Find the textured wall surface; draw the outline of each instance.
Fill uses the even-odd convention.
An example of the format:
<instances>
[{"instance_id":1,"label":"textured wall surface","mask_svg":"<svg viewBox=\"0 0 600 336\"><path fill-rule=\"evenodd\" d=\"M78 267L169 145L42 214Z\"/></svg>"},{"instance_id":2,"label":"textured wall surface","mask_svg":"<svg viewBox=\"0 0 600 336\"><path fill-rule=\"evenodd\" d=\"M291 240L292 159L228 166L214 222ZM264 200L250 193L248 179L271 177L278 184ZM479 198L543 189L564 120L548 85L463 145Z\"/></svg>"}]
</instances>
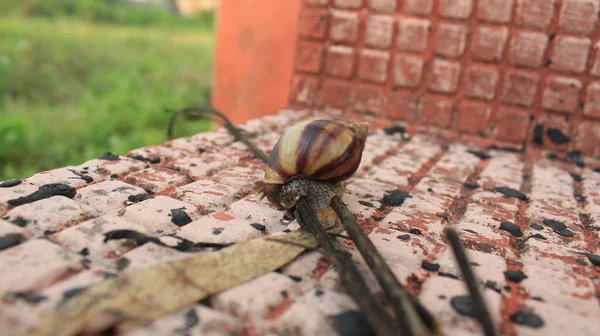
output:
<instances>
[{"instance_id":1,"label":"textured wall surface","mask_svg":"<svg viewBox=\"0 0 600 336\"><path fill-rule=\"evenodd\" d=\"M295 65L290 101L293 106L342 109L347 113L365 114L426 126L430 126L517 144L541 145L557 151L577 150L587 155L600 156L600 66L598 16L600 1L594 0L305 0L300 15Z\"/></svg>"}]
</instances>

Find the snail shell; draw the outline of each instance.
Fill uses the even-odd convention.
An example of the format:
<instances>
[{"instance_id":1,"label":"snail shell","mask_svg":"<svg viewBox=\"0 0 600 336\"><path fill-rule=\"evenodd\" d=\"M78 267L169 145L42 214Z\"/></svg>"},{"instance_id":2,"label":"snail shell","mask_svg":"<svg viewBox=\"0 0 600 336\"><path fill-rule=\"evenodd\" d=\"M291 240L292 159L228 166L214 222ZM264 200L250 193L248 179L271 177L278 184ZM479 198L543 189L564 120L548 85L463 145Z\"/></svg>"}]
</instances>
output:
<instances>
[{"instance_id":1,"label":"snail shell","mask_svg":"<svg viewBox=\"0 0 600 336\"><path fill-rule=\"evenodd\" d=\"M264 183L265 187L263 192L269 200L279 203L275 198L278 188L297 179L303 179L335 184L347 179L355 173L360 164L369 128L368 123L357 121L325 120L316 120L297 124L289 128L278 141L272 151L265 173Z\"/></svg>"}]
</instances>

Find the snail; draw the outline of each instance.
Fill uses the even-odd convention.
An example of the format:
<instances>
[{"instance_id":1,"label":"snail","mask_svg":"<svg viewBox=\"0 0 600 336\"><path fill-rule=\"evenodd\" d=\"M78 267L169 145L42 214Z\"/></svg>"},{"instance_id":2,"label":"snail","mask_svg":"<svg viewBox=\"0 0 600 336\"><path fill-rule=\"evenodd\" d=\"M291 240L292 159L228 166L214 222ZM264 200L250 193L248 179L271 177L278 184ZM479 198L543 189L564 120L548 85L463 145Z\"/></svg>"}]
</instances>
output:
<instances>
[{"instance_id":1,"label":"snail","mask_svg":"<svg viewBox=\"0 0 600 336\"><path fill-rule=\"evenodd\" d=\"M257 202L260 203L265 196L272 203L283 206L287 210L292 209L300 197L306 196L313 208L319 209L328 207L332 197L336 195L341 197L344 191L343 182L352 176L359 167L369 129L369 123L358 121L328 120L314 120L297 124L291 127L283 134L274 147L268 162L263 183L263 190L258 194Z\"/></svg>"}]
</instances>

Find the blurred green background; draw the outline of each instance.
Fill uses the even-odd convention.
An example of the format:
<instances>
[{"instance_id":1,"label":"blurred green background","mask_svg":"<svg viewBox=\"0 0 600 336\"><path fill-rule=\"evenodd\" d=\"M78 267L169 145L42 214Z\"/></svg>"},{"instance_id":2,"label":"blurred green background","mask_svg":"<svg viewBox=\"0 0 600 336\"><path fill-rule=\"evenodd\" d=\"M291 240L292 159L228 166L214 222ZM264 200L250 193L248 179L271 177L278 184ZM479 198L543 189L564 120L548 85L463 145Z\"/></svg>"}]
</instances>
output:
<instances>
[{"instance_id":1,"label":"blurred green background","mask_svg":"<svg viewBox=\"0 0 600 336\"><path fill-rule=\"evenodd\" d=\"M183 17L171 11L155 7L128 4L117 0L0 0L0 180L27 177L37 172L72 164L76 165L98 156L107 151L122 154L132 149L165 141L166 129L170 116L164 109L207 104L209 100L213 46L213 31L214 13L206 12L194 17ZM207 130L210 126L206 121L177 123L173 137L186 136Z\"/></svg>"}]
</instances>

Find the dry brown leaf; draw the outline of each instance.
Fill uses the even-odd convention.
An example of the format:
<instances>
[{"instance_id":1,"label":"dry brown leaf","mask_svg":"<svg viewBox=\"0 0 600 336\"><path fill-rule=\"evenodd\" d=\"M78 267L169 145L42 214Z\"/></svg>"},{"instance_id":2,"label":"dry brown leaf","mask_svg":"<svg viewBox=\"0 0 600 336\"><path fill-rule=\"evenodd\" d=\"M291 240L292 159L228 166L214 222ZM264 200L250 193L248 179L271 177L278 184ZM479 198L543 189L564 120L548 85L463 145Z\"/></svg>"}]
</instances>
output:
<instances>
[{"instance_id":1,"label":"dry brown leaf","mask_svg":"<svg viewBox=\"0 0 600 336\"><path fill-rule=\"evenodd\" d=\"M44 317L40 323L29 332L30 336L69 336L84 332L94 333L115 326L118 332L130 331L166 314L177 311L193 304L206 297L231 288L275 270L290 262L306 249L319 246L313 236L301 229L290 233L267 238L261 238L241 242L218 251L167 262L147 269L110 279L91 287L56 310ZM338 233L342 230L339 225L329 226L332 233Z\"/></svg>"}]
</instances>

